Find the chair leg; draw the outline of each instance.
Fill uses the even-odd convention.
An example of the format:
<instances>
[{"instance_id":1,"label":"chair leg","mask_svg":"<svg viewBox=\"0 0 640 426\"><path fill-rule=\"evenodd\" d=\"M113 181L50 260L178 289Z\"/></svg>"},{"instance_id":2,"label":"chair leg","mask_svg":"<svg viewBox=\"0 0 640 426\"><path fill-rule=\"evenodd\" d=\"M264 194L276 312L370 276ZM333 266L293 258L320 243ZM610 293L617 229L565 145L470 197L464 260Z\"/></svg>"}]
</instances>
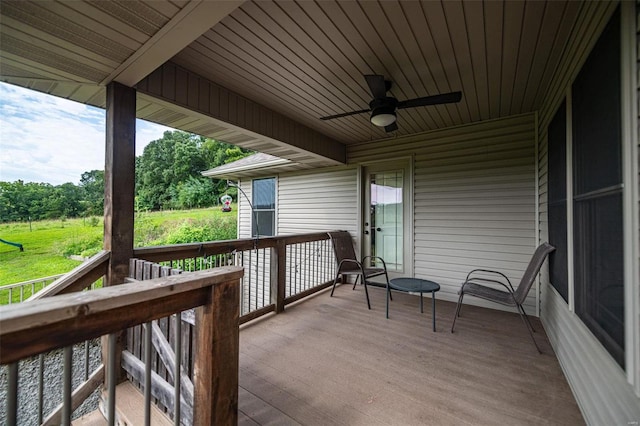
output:
<instances>
[{"instance_id":1,"label":"chair leg","mask_svg":"<svg viewBox=\"0 0 640 426\"><path fill-rule=\"evenodd\" d=\"M337 273L333 283L332 290L330 296L330 297L334 297L333 296L338 279L340 275L341 274Z\"/></svg>"},{"instance_id":2,"label":"chair leg","mask_svg":"<svg viewBox=\"0 0 640 426\"><path fill-rule=\"evenodd\" d=\"M533 334L532 329L528 323L527 325L528 317L525 321L526 312L523 316L524 309L519 305L517 305L519 309L518 308L518 312L529 334L539 354L543 354L535 339Z\"/></svg>"},{"instance_id":3,"label":"chair leg","mask_svg":"<svg viewBox=\"0 0 640 426\"><path fill-rule=\"evenodd\" d=\"M529 318L524 309L521 305L518 305L519 310L521 310L521 311L524 316L531 331L535 333L536 332Z\"/></svg>"},{"instance_id":4,"label":"chair leg","mask_svg":"<svg viewBox=\"0 0 640 426\"><path fill-rule=\"evenodd\" d=\"M365 291L368 307L369 310L371 310L370 300L369 298L367 286L367 283L365 279L361 280L363 281Z\"/></svg>"},{"instance_id":5,"label":"chair leg","mask_svg":"<svg viewBox=\"0 0 640 426\"><path fill-rule=\"evenodd\" d=\"M354 283L352 289L353 290L355 290L356 286L357 283L359 278L360 278L360 275L356 275L356 280L355 278Z\"/></svg>"},{"instance_id":6,"label":"chair leg","mask_svg":"<svg viewBox=\"0 0 640 426\"><path fill-rule=\"evenodd\" d=\"M462 301L464 296L464 292L462 291L461 290L460 295L457 304L455 314L454 312L454 317L451 330L451 333L453 333L457 317L459 316L460 308L461 310Z\"/></svg>"}]
</instances>

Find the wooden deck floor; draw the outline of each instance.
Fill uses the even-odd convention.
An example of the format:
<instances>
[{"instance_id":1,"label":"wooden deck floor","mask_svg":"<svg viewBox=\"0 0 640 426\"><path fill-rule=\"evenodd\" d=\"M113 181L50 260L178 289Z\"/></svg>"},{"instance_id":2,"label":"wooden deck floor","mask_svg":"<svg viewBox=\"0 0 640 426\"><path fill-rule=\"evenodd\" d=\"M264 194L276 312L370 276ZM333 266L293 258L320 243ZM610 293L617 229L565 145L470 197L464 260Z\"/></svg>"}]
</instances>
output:
<instances>
[{"instance_id":1,"label":"wooden deck floor","mask_svg":"<svg viewBox=\"0 0 640 426\"><path fill-rule=\"evenodd\" d=\"M384 289L371 289L372 311L367 310L363 290L342 286L331 299L326 292L289 308L286 312L243 327L240 333L240 366L239 421L245 425L279 425L292 424L315 425L493 425L543 424L572 425L585 423L539 322L535 320L536 336L544 354L538 354L519 318L514 314L464 305L454 334L449 333L455 304L437 301L437 333L431 331L431 300L425 300L425 314L420 314L417 296L395 293L390 320L385 319Z\"/></svg>"}]
</instances>

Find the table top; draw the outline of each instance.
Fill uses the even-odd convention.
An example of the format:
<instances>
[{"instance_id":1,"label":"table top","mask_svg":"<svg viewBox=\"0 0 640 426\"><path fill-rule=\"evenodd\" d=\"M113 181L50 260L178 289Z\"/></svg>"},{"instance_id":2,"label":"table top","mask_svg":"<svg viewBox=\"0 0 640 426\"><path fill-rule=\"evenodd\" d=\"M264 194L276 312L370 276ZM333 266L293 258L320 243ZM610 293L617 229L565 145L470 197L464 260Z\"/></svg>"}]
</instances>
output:
<instances>
[{"instance_id":1,"label":"table top","mask_svg":"<svg viewBox=\"0 0 640 426\"><path fill-rule=\"evenodd\" d=\"M440 285L433 281L417 278L408 278L404 277L402 278L395 278L390 280L389 284L392 289L400 290L410 292L435 292L440 290Z\"/></svg>"}]
</instances>

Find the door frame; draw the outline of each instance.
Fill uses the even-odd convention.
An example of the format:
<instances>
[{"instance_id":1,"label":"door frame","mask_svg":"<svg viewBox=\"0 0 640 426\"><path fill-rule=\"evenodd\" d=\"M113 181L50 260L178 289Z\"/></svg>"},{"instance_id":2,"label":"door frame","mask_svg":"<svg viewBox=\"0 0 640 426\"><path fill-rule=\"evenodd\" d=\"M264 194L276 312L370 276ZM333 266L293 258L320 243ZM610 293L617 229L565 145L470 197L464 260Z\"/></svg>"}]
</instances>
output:
<instances>
[{"instance_id":1,"label":"door frame","mask_svg":"<svg viewBox=\"0 0 640 426\"><path fill-rule=\"evenodd\" d=\"M359 250L361 257L369 254L370 248L368 245L369 237L364 234L368 207L367 203L369 188L369 173L382 171L404 169L403 188L403 231L404 235L403 246L403 272L389 272L389 278L402 277L414 277L414 172L414 157L412 155L388 160L373 161L361 164L358 179L359 207L358 228L359 226L358 238Z\"/></svg>"}]
</instances>

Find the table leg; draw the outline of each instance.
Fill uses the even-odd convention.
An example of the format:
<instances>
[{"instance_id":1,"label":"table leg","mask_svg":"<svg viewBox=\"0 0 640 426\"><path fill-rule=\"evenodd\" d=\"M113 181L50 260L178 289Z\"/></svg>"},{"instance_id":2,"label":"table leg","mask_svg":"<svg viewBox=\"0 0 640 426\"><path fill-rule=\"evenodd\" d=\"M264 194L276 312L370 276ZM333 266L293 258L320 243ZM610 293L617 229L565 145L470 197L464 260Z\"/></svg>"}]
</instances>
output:
<instances>
[{"instance_id":1,"label":"table leg","mask_svg":"<svg viewBox=\"0 0 640 426\"><path fill-rule=\"evenodd\" d=\"M435 333L436 329L436 320L435 301L435 292L432 292L432 314L433 330Z\"/></svg>"},{"instance_id":2,"label":"table leg","mask_svg":"<svg viewBox=\"0 0 640 426\"><path fill-rule=\"evenodd\" d=\"M420 310L422 314L423 312L423 292L420 292Z\"/></svg>"}]
</instances>

